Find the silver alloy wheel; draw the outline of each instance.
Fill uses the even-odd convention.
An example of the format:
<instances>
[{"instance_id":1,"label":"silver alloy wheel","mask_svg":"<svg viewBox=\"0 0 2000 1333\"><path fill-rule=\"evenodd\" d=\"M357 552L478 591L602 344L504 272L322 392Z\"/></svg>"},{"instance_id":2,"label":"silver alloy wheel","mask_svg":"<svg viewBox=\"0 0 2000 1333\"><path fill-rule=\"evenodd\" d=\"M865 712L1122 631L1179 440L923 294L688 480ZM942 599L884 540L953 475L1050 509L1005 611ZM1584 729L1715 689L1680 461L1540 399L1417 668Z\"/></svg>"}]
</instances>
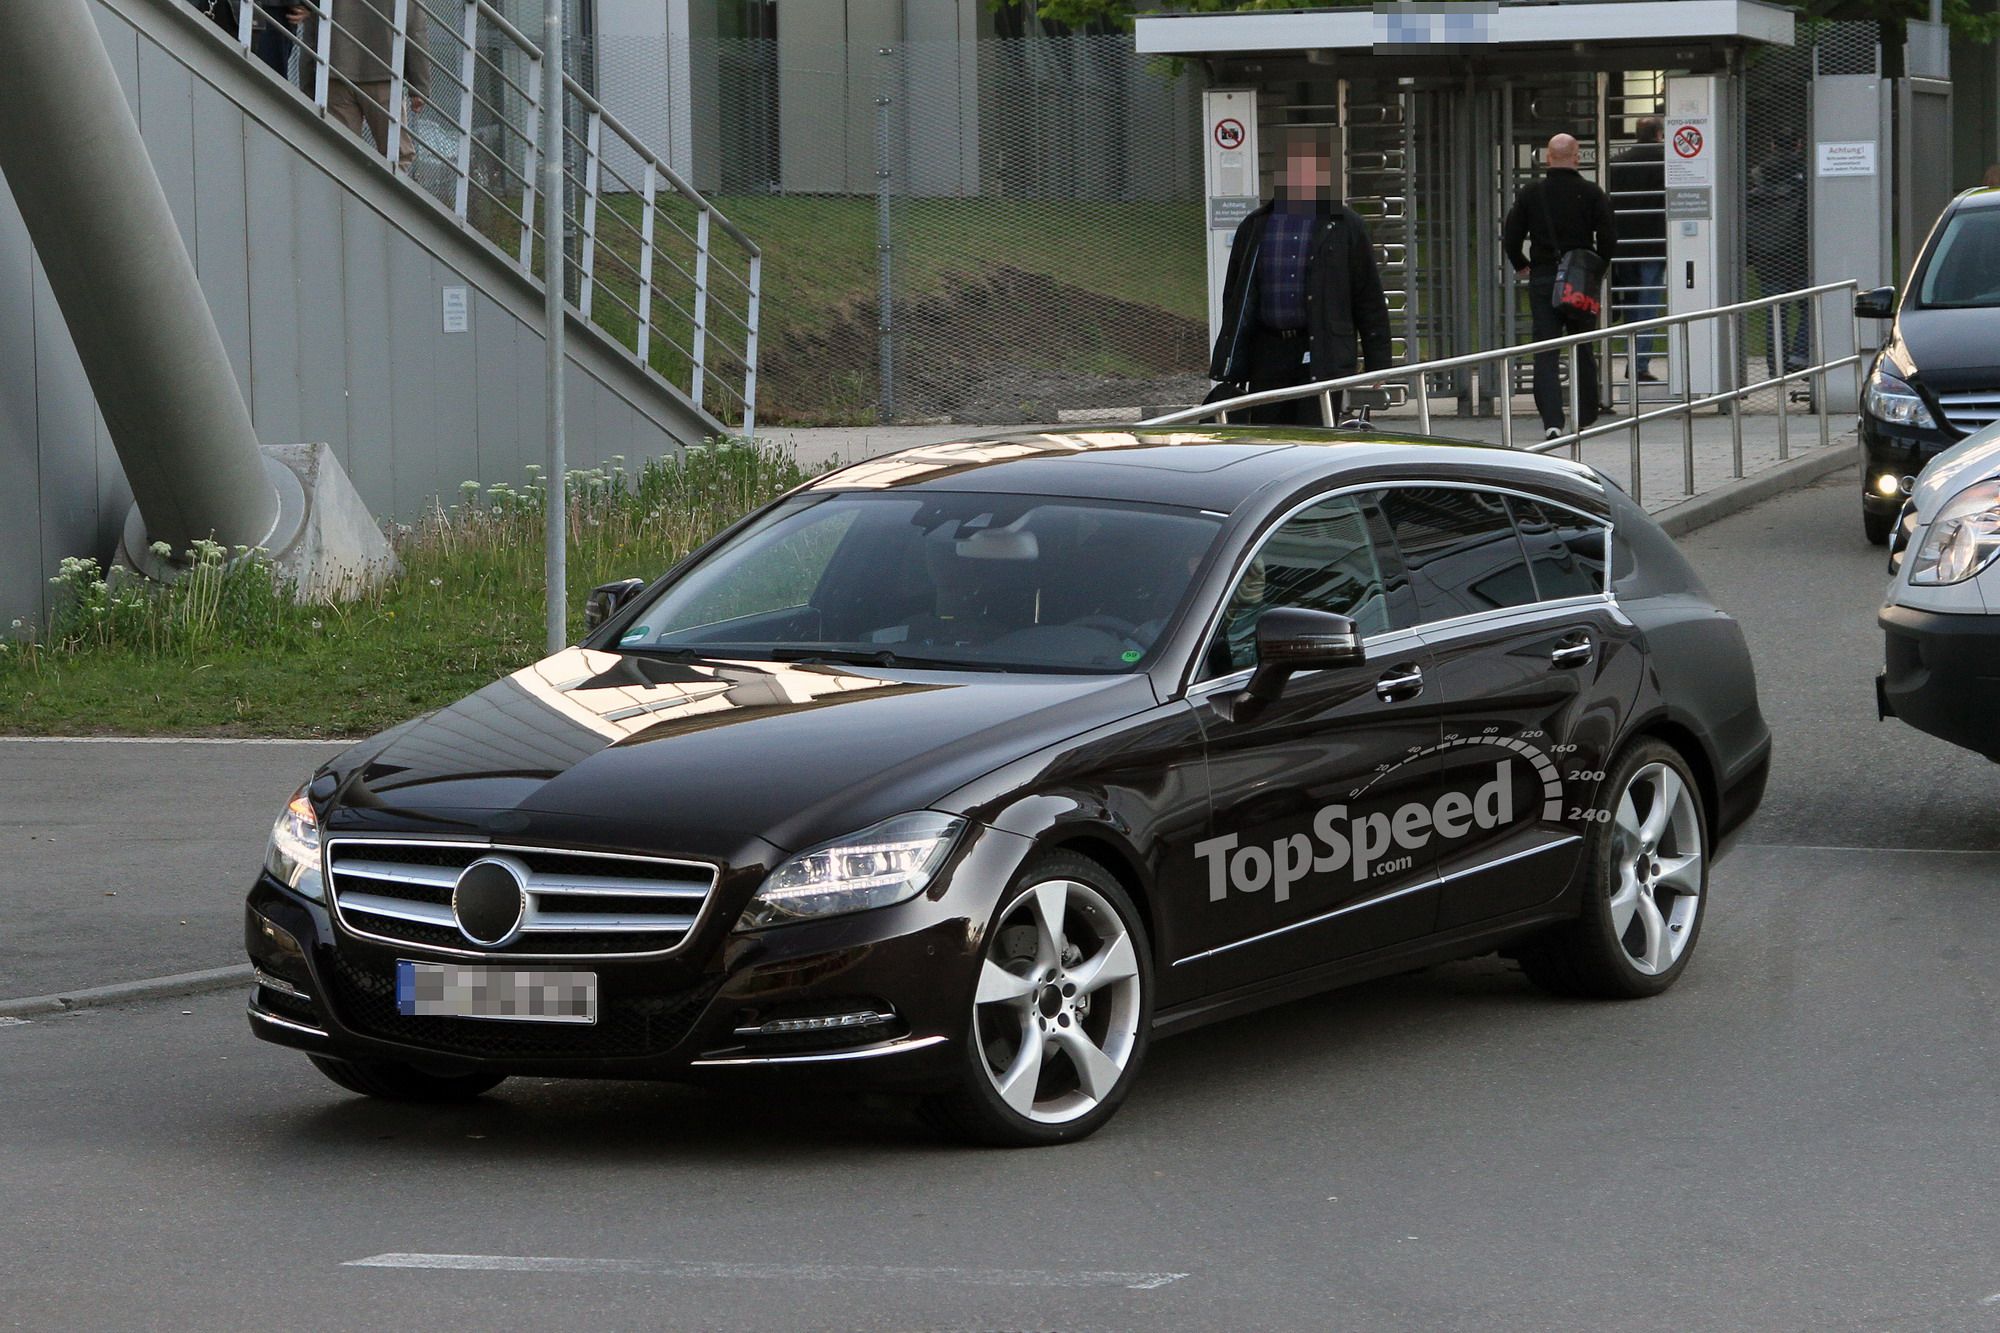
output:
<instances>
[{"instance_id":1,"label":"silver alloy wheel","mask_svg":"<svg viewBox=\"0 0 2000 1333\"><path fill-rule=\"evenodd\" d=\"M1136 1049L1142 995L1139 965L1130 931L1107 899L1088 884L1066 878L1041 882L1019 897L989 936L975 999L974 1030L983 1069L1002 1101L1025 1118L1050 1125L1071 1121L1090 1113L1116 1087Z\"/></svg>"},{"instance_id":2,"label":"silver alloy wheel","mask_svg":"<svg viewBox=\"0 0 2000 1333\"><path fill-rule=\"evenodd\" d=\"M1609 899L1612 926L1633 968L1644 975L1657 975L1671 969L1686 950L1700 906L1704 866L1701 823L1692 791L1674 768L1656 761L1637 770L1615 808L1613 856L1618 878L1617 892Z\"/></svg>"}]
</instances>

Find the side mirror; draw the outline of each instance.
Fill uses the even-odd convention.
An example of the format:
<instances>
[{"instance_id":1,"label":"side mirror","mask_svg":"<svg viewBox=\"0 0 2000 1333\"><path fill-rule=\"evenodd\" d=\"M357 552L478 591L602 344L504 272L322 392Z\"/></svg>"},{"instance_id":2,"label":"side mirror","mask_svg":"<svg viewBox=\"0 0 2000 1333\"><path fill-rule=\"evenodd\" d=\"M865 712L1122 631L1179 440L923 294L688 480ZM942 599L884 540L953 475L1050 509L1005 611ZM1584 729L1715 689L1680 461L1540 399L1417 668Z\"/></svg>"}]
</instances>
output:
<instances>
[{"instance_id":1,"label":"side mirror","mask_svg":"<svg viewBox=\"0 0 2000 1333\"><path fill-rule=\"evenodd\" d=\"M1854 313L1857 318L1886 319L1894 318L1897 295L1896 287L1885 286L1857 294L1854 306Z\"/></svg>"},{"instance_id":2,"label":"side mirror","mask_svg":"<svg viewBox=\"0 0 2000 1333\"><path fill-rule=\"evenodd\" d=\"M646 582L635 577L597 586L589 593L584 607L584 632L589 634L608 621L645 588Z\"/></svg>"},{"instance_id":3,"label":"side mirror","mask_svg":"<svg viewBox=\"0 0 2000 1333\"><path fill-rule=\"evenodd\" d=\"M1256 666L1244 690L1231 701L1231 720L1246 720L1280 697L1288 678L1297 671L1359 665L1366 659L1359 630L1352 618L1332 613L1292 607L1277 607L1261 613L1255 631Z\"/></svg>"}]
</instances>

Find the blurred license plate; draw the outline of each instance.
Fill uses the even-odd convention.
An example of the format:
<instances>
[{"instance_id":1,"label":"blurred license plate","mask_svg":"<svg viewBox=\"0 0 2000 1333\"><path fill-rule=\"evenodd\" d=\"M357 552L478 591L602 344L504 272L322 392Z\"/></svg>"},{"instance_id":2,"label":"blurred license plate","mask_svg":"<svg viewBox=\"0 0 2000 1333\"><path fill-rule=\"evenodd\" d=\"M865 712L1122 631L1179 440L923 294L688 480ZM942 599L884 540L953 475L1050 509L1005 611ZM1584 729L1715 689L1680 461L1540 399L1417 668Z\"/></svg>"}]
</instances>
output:
<instances>
[{"instance_id":1,"label":"blurred license plate","mask_svg":"<svg viewBox=\"0 0 2000 1333\"><path fill-rule=\"evenodd\" d=\"M409 1016L442 1016L507 1021L526 1021L595 1024L597 999L596 974L587 971L513 970L398 960L396 967L396 996L399 1013Z\"/></svg>"}]
</instances>

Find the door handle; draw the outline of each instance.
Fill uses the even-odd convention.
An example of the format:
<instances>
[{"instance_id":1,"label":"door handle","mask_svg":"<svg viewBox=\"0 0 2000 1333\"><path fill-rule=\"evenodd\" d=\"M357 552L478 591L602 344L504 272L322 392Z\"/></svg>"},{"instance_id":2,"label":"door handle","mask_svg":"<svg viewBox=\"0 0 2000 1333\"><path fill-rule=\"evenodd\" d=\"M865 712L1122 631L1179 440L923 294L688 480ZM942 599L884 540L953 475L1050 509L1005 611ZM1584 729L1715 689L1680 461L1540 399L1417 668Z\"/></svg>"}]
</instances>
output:
<instances>
[{"instance_id":1,"label":"door handle","mask_svg":"<svg viewBox=\"0 0 2000 1333\"><path fill-rule=\"evenodd\" d=\"M1407 666L1393 669L1379 679L1374 689L1379 698L1385 702L1413 697L1422 692L1424 678L1421 668L1416 666Z\"/></svg>"},{"instance_id":2,"label":"door handle","mask_svg":"<svg viewBox=\"0 0 2000 1333\"><path fill-rule=\"evenodd\" d=\"M1588 635L1581 635L1576 638L1557 645L1551 652L1550 659L1553 666L1560 668L1574 668L1589 664L1594 656L1594 646Z\"/></svg>"}]
</instances>

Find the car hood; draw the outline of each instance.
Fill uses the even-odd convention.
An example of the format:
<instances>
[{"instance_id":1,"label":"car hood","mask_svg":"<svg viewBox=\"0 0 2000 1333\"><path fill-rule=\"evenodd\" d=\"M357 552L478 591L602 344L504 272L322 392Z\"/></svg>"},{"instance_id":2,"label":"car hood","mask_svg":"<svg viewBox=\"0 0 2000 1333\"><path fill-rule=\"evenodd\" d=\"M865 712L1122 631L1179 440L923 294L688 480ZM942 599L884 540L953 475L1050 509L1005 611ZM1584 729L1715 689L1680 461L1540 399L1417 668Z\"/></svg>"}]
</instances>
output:
<instances>
[{"instance_id":1,"label":"car hood","mask_svg":"<svg viewBox=\"0 0 2000 1333\"><path fill-rule=\"evenodd\" d=\"M1968 486L2000 474L2000 422L1996 422L1938 454L1923 470L1912 493L1918 523L1929 523L1943 504Z\"/></svg>"},{"instance_id":2,"label":"car hood","mask_svg":"<svg viewBox=\"0 0 2000 1333\"><path fill-rule=\"evenodd\" d=\"M1888 354L1892 362L1914 368L1913 372L1933 393L1951 393L2000 388L2000 309L1922 309L1903 312L1896 322Z\"/></svg>"},{"instance_id":3,"label":"car hood","mask_svg":"<svg viewBox=\"0 0 2000 1333\"><path fill-rule=\"evenodd\" d=\"M927 805L999 766L1080 732L1154 706L1152 686L1145 676L1072 676L911 671L758 661L696 663L570 647L439 711L351 749L322 780L332 800L328 831L427 829L705 856L733 863L760 859L755 843L790 852Z\"/></svg>"}]
</instances>

